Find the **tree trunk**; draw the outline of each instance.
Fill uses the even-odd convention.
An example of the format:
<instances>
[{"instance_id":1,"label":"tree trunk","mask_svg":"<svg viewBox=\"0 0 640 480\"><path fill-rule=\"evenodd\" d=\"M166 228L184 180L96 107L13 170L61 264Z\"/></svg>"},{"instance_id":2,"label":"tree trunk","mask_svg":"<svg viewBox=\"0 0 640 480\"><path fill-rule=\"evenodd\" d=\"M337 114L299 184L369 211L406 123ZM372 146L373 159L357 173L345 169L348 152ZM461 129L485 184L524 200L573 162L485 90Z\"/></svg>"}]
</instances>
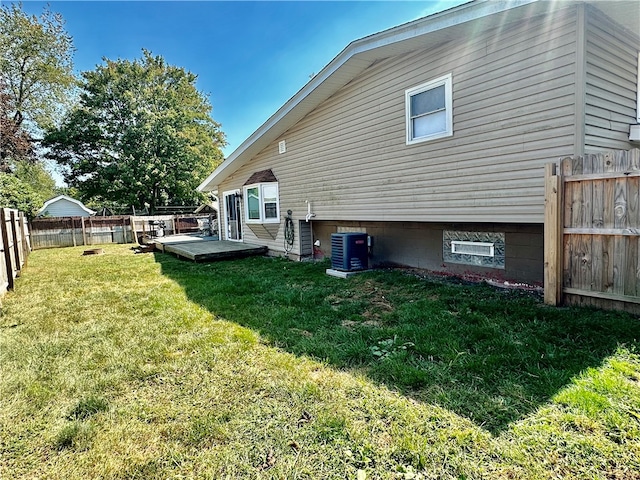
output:
<instances>
[{"instance_id":1,"label":"tree trunk","mask_svg":"<svg viewBox=\"0 0 640 480\"><path fill-rule=\"evenodd\" d=\"M153 215L155 214L157 204L158 192L158 186L156 185L155 184L152 190L152 193L150 201L150 214Z\"/></svg>"}]
</instances>

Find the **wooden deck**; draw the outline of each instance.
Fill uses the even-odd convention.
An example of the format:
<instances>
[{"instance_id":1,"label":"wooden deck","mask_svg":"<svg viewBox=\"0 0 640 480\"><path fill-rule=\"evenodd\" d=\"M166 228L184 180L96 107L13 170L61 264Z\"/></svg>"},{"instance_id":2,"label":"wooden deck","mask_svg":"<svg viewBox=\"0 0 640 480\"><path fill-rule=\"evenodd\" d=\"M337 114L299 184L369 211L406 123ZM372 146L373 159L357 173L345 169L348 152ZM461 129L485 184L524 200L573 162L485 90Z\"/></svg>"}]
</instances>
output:
<instances>
[{"instance_id":1,"label":"wooden deck","mask_svg":"<svg viewBox=\"0 0 640 480\"><path fill-rule=\"evenodd\" d=\"M223 241L215 239L218 237L208 237L185 235L170 235L172 236L153 238L157 250L195 261L212 261L246 257L249 256L266 254L268 249L266 246L255 245L242 242Z\"/></svg>"}]
</instances>

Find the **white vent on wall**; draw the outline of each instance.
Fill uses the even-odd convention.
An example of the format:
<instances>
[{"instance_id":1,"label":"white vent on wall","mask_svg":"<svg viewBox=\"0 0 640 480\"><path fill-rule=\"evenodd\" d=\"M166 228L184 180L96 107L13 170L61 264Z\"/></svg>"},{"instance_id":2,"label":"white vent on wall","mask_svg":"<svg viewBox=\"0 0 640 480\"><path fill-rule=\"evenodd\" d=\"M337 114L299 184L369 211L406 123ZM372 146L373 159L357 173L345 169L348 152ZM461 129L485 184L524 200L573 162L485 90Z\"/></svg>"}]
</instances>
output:
<instances>
[{"instance_id":1,"label":"white vent on wall","mask_svg":"<svg viewBox=\"0 0 640 480\"><path fill-rule=\"evenodd\" d=\"M286 142L287 141L283 140L279 142L278 147L279 154L287 153L286 152Z\"/></svg>"},{"instance_id":2,"label":"white vent on wall","mask_svg":"<svg viewBox=\"0 0 640 480\"><path fill-rule=\"evenodd\" d=\"M367 233L367 231L366 227L352 227L338 226L337 229L337 233Z\"/></svg>"},{"instance_id":3,"label":"white vent on wall","mask_svg":"<svg viewBox=\"0 0 640 480\"><path fill-rule=\"evenodd\" d=\"M451 241L451 252L455 254L462 254L479 256L486 257L494 257L494 243L466 241L455 241Z\"/></svg>"}]
</instances>

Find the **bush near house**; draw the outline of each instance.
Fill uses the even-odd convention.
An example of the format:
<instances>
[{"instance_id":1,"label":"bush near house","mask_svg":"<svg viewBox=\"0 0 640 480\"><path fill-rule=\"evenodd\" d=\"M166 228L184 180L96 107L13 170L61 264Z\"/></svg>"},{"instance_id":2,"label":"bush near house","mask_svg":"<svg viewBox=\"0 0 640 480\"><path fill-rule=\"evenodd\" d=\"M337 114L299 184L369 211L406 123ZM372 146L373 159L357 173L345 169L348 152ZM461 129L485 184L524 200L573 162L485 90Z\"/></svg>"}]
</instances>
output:
<instances>
[{"instance_id":1,"label":"bush near house","mask_svg":"<svg viewBox=\"0 0 640 480\"><path fill-rule=\"evenodd\" d=\"M6 296L0 320L0 478L339 478L420 479L433 478L640 478L640 321L628 315L584 309L546 308L534 295L477 285L444 283L396 271L371 272L345 280L325 276L324 265L263 258L207 264L188 263L163 254L135 255L125 245L104 245L105 256L82 256L82 247L34 251L17 291Z\"/></svg>"}]
</instances>

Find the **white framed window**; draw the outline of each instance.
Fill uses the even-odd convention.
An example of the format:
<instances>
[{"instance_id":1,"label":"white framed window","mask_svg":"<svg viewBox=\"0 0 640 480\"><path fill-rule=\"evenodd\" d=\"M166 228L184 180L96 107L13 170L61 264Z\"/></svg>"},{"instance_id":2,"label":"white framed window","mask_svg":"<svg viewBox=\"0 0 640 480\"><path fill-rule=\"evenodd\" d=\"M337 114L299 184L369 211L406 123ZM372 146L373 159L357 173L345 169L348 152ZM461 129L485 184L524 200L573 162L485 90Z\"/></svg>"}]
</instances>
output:
<instances>
[{"instance_id":1,"label":"white framed window","mask_svg":"<svg viewBox=\"0 0 640 480\"><path fill-rule=\"evenodd\" d=\"M268 183L261 183L244 186L243 191L246 223L280 223L278 183L272 182Z\"/></svg>"},{"instance_id":2,"label":"white framed window","mask_svg":"<svg viewBox=\"0 0 640 480\"><path fill-rule=\"evenodd\" d=\"M452 75L448 74L407 90L405 92L407 144L413 144L453 135L452 94Z\"/></svg>"}]
</instances>

